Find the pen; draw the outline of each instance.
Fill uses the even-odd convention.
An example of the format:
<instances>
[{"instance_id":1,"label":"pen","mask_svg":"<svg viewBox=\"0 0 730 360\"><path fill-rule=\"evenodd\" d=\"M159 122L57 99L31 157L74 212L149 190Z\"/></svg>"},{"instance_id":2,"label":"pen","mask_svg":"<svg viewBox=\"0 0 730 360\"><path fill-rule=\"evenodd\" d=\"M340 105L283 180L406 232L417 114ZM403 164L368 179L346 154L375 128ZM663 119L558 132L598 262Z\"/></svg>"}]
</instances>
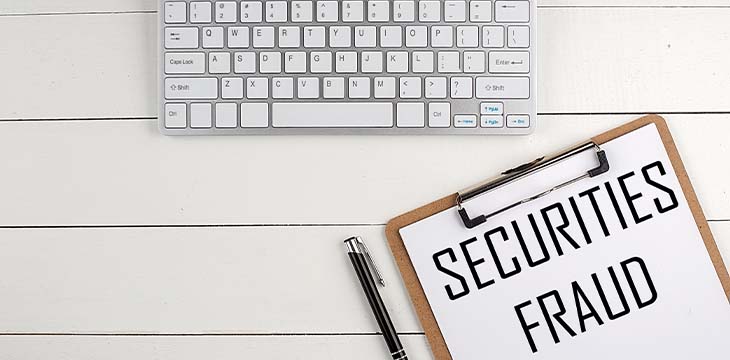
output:
<instances>
[{"instance_id":1,"label":"pen","mask_svg":"<svg viewBox=\"0 0 730 360\"><path fill-rule=\"evenodd\" d=\"M357 275L383 335L390 352L394 360L408 360L407 356L399 339L396 331L380 295L367 263L368 259L372 264L379 282L384 287L385 283L369 251L361 237L352 237L344 241L350 258Z\"/></svg>"}]
</instances>

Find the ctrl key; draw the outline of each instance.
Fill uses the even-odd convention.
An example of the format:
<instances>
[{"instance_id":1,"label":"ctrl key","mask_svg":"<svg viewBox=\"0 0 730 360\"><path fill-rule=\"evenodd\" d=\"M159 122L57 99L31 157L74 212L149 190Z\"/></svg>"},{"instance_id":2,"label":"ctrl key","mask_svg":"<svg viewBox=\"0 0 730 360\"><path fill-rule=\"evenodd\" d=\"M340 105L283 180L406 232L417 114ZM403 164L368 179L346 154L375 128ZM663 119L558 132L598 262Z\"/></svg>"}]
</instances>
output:
<instances>
[{"instance_id":1,"label":"ctrl key","mask_svg":"<svg viewBox=\"0 0 730 360\"><path fill-rule=\"evenodd\" d=\"M187 124L187 113L186 104L182 103L173 103L165 105L165 127L172 129L186 128Z\"/></svg>"}]
</instances>

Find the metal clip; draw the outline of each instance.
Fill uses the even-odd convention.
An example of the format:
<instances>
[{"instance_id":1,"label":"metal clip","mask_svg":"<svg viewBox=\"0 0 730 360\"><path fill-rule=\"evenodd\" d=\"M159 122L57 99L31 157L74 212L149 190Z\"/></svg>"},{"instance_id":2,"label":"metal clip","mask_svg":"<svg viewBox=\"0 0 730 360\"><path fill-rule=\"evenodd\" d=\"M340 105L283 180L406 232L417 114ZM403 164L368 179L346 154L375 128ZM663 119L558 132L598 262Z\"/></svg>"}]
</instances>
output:
<instances>
[{"instance_id":1,"label":"metal clip","mask_svg":"<svg viewBox=\"0 0 730 360\"><path fill-rule=\"evenodd\" d=\"M359 253L363 254L368 261L369 261L373 268L377 279L381 286L385 287L386 285L383 277L367 246L361 237L357 236L356 237L352 237L344 241L349 251L355 253Z\"/></svg>"},{"instance_id":2,"label":"metal clip","mask_svg":"<svg viewBox=\"0 0 730 360\"><path fill-rule=\"evenodd\" d=\"M577 146L549 158L543 157L504 172L497 178L464 191L457 194L456 204L458 212L465 226L469 229L471 229L487 221L487 219L509 210L515 207L538 199L562 188L584 179L594 177L602 174L608 172L610 167L605 151L601 149L599 145L593 142L589 142ZM479 215L473 218L469 216L463 206L466 201L525 177L529 175L567 159L582 152L590 149L594 149L599 163L597 167L588 170L583 174L573 179L552 187L544 191L511 204L488 214Z\"/></svg>"}]
</instances>

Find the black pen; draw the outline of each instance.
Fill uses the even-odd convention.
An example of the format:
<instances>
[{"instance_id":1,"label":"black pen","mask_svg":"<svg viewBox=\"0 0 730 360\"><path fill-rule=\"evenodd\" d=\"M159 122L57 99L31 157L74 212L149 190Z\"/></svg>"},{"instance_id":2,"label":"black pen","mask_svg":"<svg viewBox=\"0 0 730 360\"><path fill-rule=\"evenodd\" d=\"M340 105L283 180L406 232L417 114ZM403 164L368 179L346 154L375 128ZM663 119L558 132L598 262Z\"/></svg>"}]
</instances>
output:
<instances>
[{"instance_id":1,"label":"black pen","mask_svg":"<svg viewBox=\"0 0 730 360\"><path fill-rule=\"evenodd\" d=\"M380 273L369 251L361 237L352 237L344 241L348 251L349 256L380 328L390 352L394 360L408 360L407 356L399 339L396 331L379 293L374 279L367 263L368 260L372 263L380 284L385 287L385 282Z\"/></svg>"}]
</instances>

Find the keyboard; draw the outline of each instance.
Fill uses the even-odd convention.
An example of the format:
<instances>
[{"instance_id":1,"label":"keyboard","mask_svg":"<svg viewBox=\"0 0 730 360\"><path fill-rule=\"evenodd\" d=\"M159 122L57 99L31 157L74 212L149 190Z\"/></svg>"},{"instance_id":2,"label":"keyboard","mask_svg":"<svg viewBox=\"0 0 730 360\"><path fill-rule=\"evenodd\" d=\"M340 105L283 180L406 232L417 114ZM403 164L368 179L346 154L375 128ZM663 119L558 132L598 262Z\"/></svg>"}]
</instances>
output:
<instances>
[{"instance_id":1,"label":"keyboard","mask_svg":"<svg viewBox=\"0 0 730 360\"><path fill-rule=\"evenodd\" d=\"M281 134L528 134L534 129L536 117L536 1L413 1L205 1L159 0L160 40L160 110L159 123L161 132L168 135Z\"/></svg>"}]
</instances>

